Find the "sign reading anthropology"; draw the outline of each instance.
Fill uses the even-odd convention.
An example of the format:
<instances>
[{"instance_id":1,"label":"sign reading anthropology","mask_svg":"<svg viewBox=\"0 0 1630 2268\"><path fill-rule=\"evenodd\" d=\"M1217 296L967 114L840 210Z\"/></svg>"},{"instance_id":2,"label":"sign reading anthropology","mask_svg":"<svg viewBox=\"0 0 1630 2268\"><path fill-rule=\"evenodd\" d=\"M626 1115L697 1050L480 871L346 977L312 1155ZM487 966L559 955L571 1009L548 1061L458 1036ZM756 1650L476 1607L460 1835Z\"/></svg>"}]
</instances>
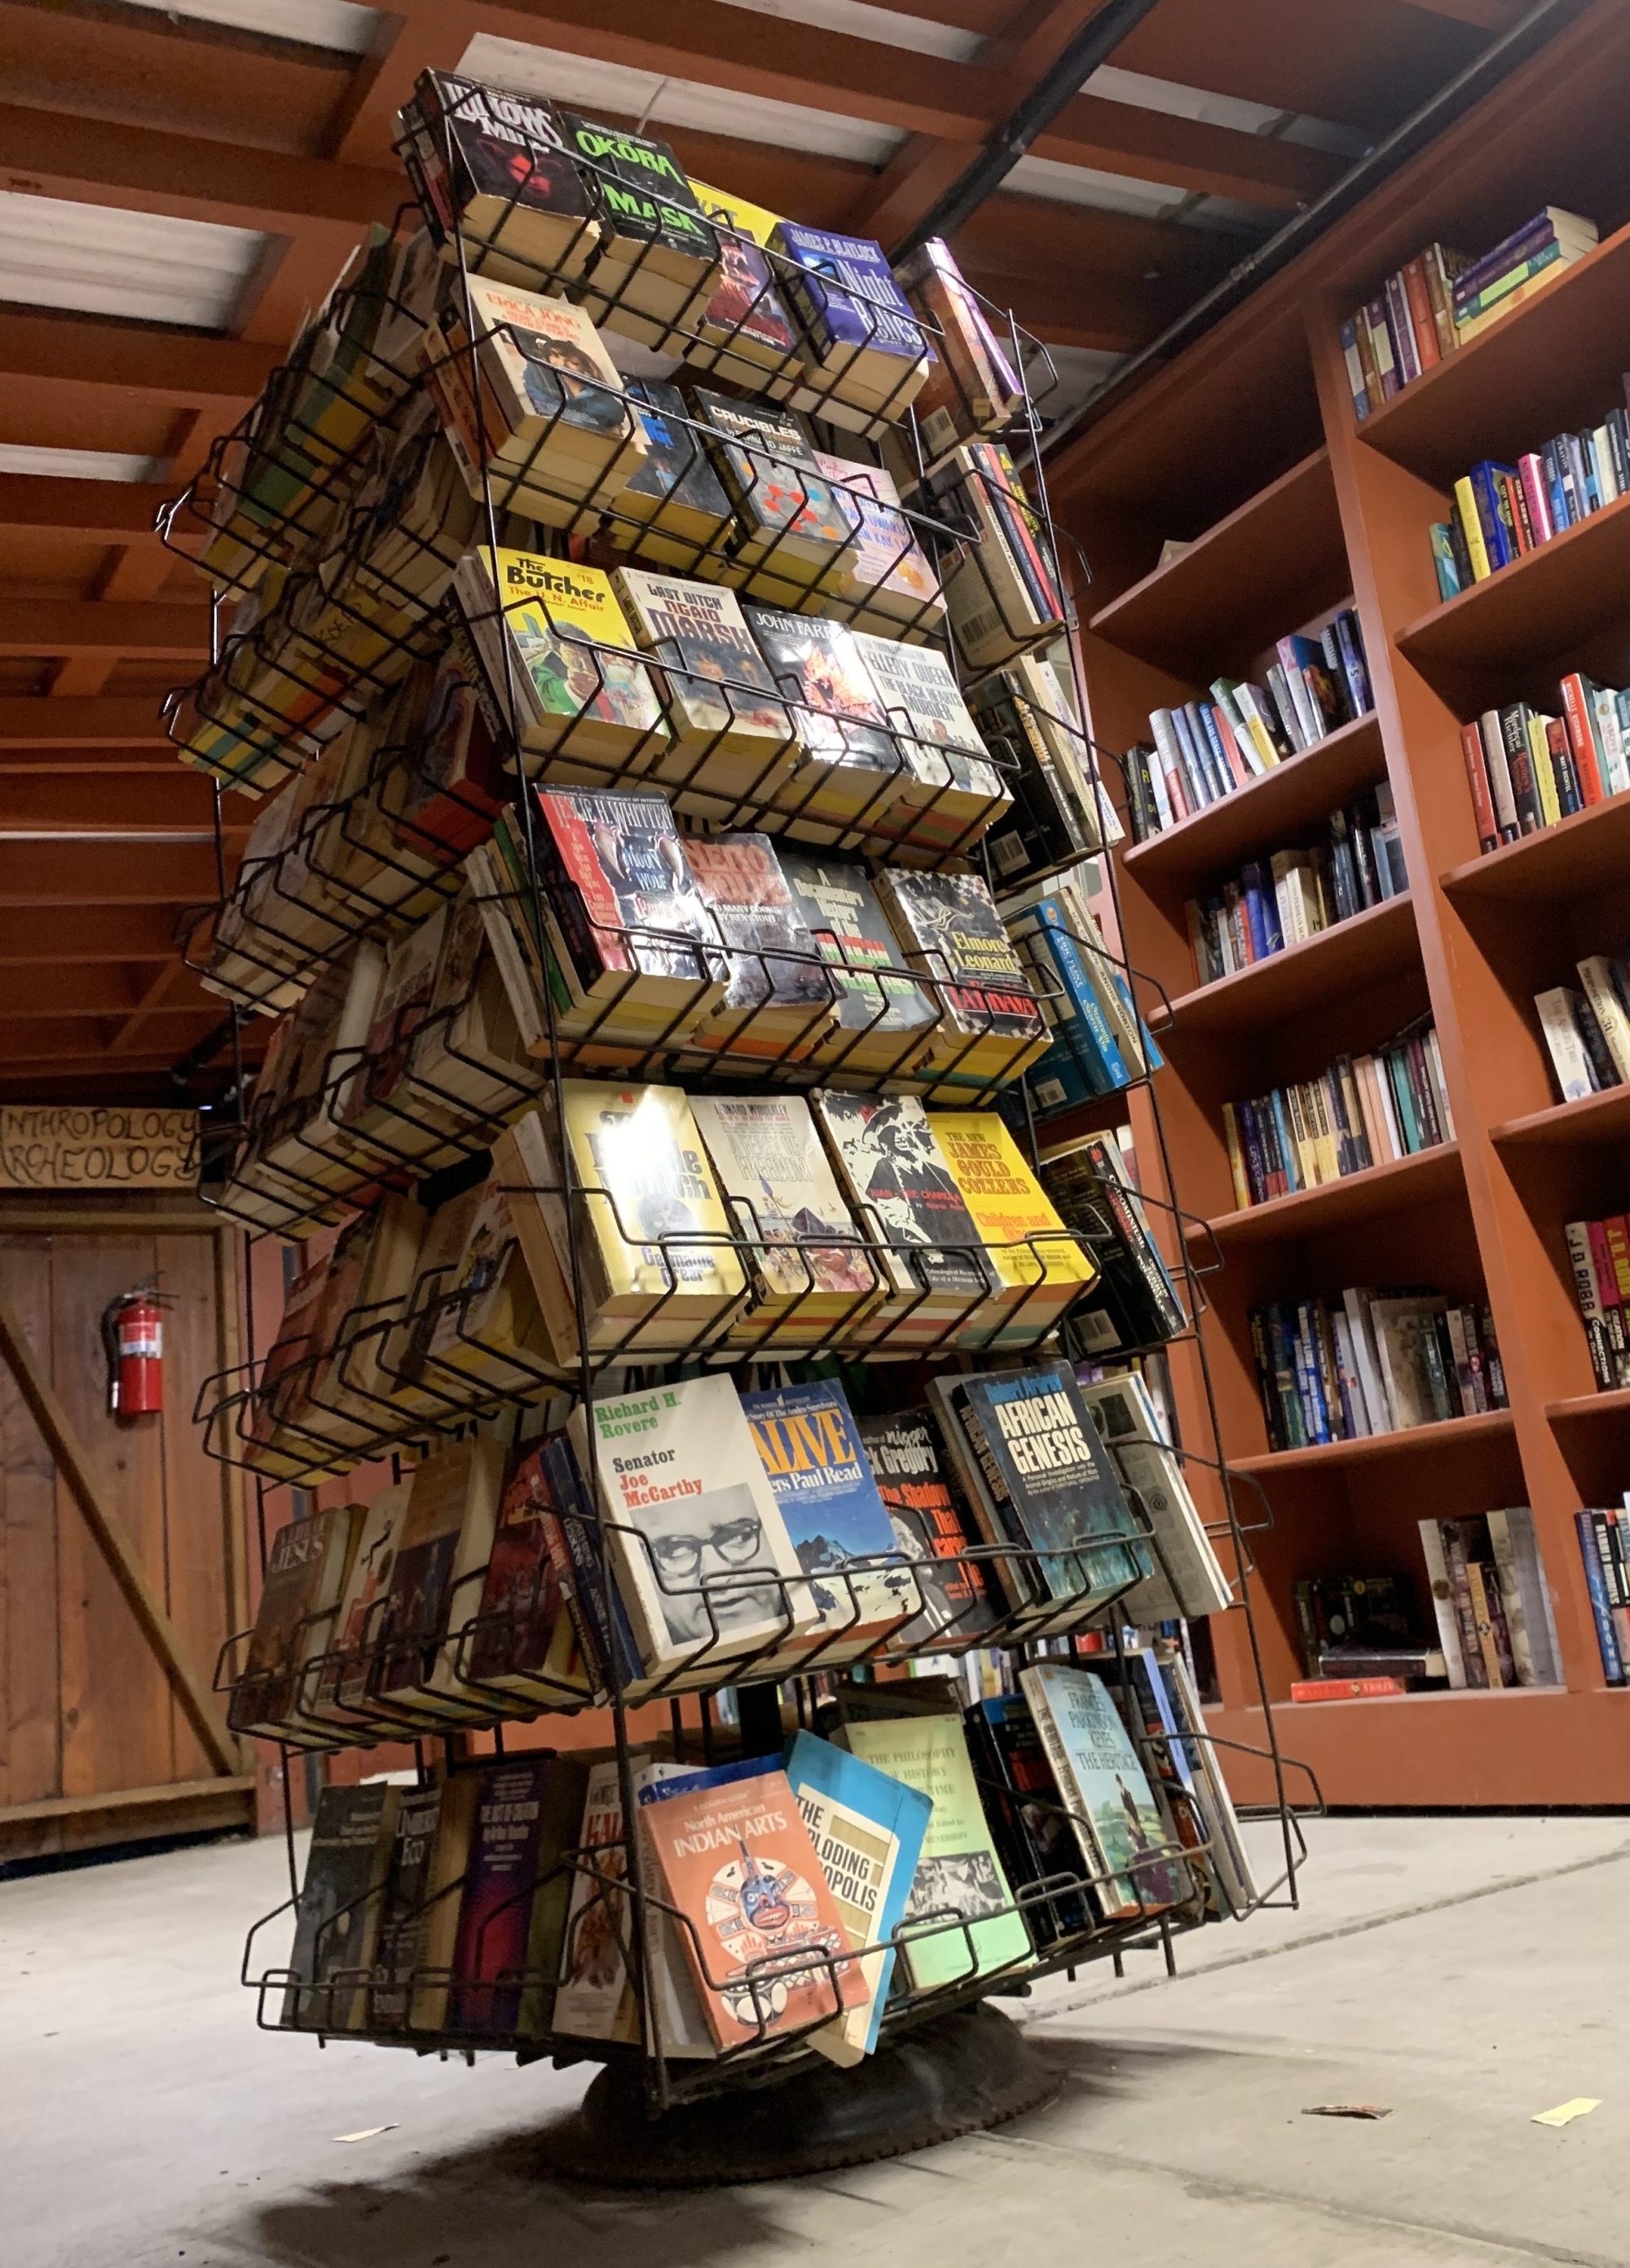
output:
<instances>
[{"instance_id":1,"label":"sign reading anthropology","mask_svg":"<svg viewBox=\"0 0 1630 2268\"><path fill-rule=\"evenodd\" d=\"M193 1110L0 1106L0 1189L18 1190L193 1189L196 1183L198 1120Z\"/></svg>"}]
</instances>

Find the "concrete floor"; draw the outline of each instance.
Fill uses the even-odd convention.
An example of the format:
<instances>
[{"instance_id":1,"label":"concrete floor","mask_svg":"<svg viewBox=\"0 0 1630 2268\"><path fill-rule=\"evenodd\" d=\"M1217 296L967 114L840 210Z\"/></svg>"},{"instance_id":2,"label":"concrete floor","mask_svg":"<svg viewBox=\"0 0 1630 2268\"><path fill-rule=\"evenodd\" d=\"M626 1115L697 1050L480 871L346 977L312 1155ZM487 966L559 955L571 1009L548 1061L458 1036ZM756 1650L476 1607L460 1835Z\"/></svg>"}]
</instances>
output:
<instances>
[{"instance_id":1,"label":"concrete floor","mask_svg":"<svg viewBox=\"0 0 1630 2268\"><path fill-rule=\"evenodd\" d=\"M1630 2264L1623 2174L1630 2142L1630 2042L1624 2016L1630 1824L1626 1819L1333 1820L1313 1828L1303 1911L1212 1930L1186 1942L1186 1975L1166 1983L1155 1963L1037 1997L1026 2016L1068 2073L1056 2104L1003 2130L891 2163L797 2183L646 2198L557 2188L532 2170L528 2139L580 2092L582 2077L485 2059L475 2068L258 2034L236 1977L245 1922L284 1891L281 1846L232 1844L0 1885L0 2254L5 2268L701 2268L777 2254L907 2268L1142 2257L1212 2268L1428 2268L1516 2262ZM1532 2124L1531 2114L1581 2095L1604 2098L1597 2111L1560 2132ZM1369 2124L1303 2117L1310 2104L1378 2102L1392 2115ZM349 2146L335 2138L382 2125L391 2131Z\"/></svg>"}]
</instances>

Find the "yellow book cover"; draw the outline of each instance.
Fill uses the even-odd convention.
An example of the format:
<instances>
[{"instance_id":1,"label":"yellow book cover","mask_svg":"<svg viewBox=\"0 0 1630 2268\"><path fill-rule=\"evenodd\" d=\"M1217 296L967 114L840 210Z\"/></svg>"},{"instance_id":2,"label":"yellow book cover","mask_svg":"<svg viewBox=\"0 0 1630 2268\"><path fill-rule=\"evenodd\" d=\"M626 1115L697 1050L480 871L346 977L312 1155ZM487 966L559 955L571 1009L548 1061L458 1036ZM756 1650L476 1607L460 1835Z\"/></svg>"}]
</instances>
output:
<instances>
[{"instance_id":1,"label":"yellow book cover","mask_svg":"<svg viewBox=\"0 0 1630 2268\"><path fill-rule=\"evenodd\" d=\"M1526 711L1525 728L1535 790L1540 801L1543 821L1546 826L1554 826L1563 815L1556 788L1555 775L1551 761L1546 718L1531 709Z\"/></svg>"},{"instance_id":2,"label":"yellow book cover","mask_svg":"<svg viewBox=\"0 0 1630 2268\"><path fill-rule=\"evenodd\" d=\"M1487 580L1493 571L1478 514L1474 489L1469 477L1461 477L1454 482L1454 494L1457 512L1476 581Z\"/></svg>"},{"instance_id":3,"label":"yellow book cover","mask_svg":"<svg viewBox=\"0 0 1630 2268\"><path fill-rule=\"evenodd\" d=\"M692 175L691 187L704 210L745 235L761 248L767 247L773 232L781 224L781 217L749 201L704 184Z\"/></svg>"},{"instance_id":4,"label":"yellow book cover","mask_svg":"<svg viewBox=\"0 0 1630 2268\"><path fill-rule=\"evenodd\" d=\"M694 1316L696 1299L725 1302L744 1294L746 1281L703 1143L686 1095L677 1088L655 1085L622 1088L597 1082L563 1081L566 1126L611 1296L676 1294L675 1305Z\"/></svg>"},{"instance_id":5,"label":"yellow book cover","mask_svg":"<svg viewBox=\"0 0 1630 2268\"><path fill-rule=\"evenodd\" d=\"M988 1257L1003 1285L1010 1287L1060 1286L1085 1287L1098 1272L1086 1250L1065 1226L1027 1166L1008 1127L994 1111L929 1113L929 1122L987 1248Z\"/></svg>"},{"instance_id":6,"label":"yellow book cover","mask_svg":"<svg viewBox=\"0 0 1630 2268\"><path fill-rule=\"evenodd\" d=\"M555 720L569 728L594 724L618 728L634 742L645 734L661 734L661 711L650 677L607 575L601 571L526 552L502 549L481 553L481 580L495 594L523 674L524 705L536 711L532 730L547 730ZM626 651L631 658L625 663L606 649Z\"/></svg>"}]
</instances>

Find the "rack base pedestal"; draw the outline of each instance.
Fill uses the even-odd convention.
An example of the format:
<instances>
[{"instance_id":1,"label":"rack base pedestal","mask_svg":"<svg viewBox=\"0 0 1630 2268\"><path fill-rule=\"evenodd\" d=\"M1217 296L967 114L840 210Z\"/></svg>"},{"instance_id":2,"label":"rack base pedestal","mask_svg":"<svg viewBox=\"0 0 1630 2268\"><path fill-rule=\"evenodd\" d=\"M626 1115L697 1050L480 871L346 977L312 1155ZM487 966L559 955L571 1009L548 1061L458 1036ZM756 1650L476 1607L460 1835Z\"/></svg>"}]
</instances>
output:
<instances>
[{"instance_id":1,"label":"rack base pedestal","mask_svg":"<svg viewBox=\"0 0 1630 2268\"><path fill-rule=\"evenodd\" d=\"M576 2113L544 2137L545 2159L552 2172L591 2183L632 2188L701 2187L792 2177L896 2156L993 2126L1041 2105L1056 2091L1062 2075L1010 2020L982 2002L936 2019L849 2070L824 2064L780 2083L679 2104L654 2121L648 2116L640 2073L634 2065L609 2066L596 2077Z\"/></svg>"}]
</instances>

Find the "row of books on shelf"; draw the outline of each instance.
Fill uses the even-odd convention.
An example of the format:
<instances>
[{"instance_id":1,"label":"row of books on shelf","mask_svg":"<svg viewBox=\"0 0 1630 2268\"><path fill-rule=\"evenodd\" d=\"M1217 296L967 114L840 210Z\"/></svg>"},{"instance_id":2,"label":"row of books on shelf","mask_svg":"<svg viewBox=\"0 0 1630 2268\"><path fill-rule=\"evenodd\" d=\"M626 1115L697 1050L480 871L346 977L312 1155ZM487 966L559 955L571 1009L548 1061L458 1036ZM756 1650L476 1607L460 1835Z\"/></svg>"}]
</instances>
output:
<instances>
[{"instance_id":1,"label":"row of books on shelf","mask_svg":"<svg viewBox=\"0 0 1630 2268\"><path fill-rule=\"evenodd\" d=\"M1562 716L1550 716L1524 702L1490 710L1461 728L1462 747L1481 849L1488 851L1600 803L1630 787L1630 691L1619 692L1572 672L1561 681Z\"/></svg>"},{"instance_id":2,"label":"row of books on shelf","mask_svg":"<svg viewBox=\"0 0 1630 2268\"><path fill-rule=\"evenodd\" d=\"M1623 408L1615 408L1599 426L1552 438L1539 451L1522 454L1514 467L1482 460L1455 483L1455 512L1450 520L1433 525L1430 534L1440 594L1447 601L1599 511L1630 490L1630 420Z\"/></svg>"},{"instance_id":3,"label":"row of books on shelf","mask_svg":"<svg viewBox=\"0 0 1630 2268\"><path fill-rule=\"evenodd\" d=\"M1355 413L1362 421L1419 377L1522 305L1596 247L1599 232L1593 221L1562 209L1546 206L1486 254L1476 257L1435 242L1385 279L1379 291L1340 327Z\"/></svg>"},{"instance_id":4,"label":"row of books on shelf","mask_svg":"<svg viewBox=\"0 0 1630 2268\"><path fill-rule=\"evenodd\" d=\"M1279 1452L1393 1432L1508 1407L1505 1381L1488 1303L1452 1302L1443 1295L1415 1290L1379 1292L1354 1286L1333 1299L1270 1302L1250 1311L1251 1335L1270 1447Z\"/></svg>"},{"instance_id":5,"label":"row of books on shelf","mask_svg":"<svg viewBox=\"0 0 1630 2268\"><path fill-rule=\"evenodd\" d=\"M343 1227L327 1255L295 1277L253 1406L237 1410L244 1460L273 1476L349 1468L374 1445L554 1381L584 1354L604 1360L716 1347L794 1353L836 1343L907 1354L940 1346L1035 1346L1077 1307L1082 1343L1096 1356L1165 1341L1184 1327L1184 1309L1113 1143L1095 1136L1044 1162L1039 1182L997 1114L927 1112L912 1098L710 1096L567 1080L564 1121L576 1183L569 1203L552 1090L500 1138L488 1174L430 1211L394 1192ZM576 1236L587 1348L580 1343L572 1274L571 1237Z\"/></svg>"},{"instance_id":6,"label":"row of books on shelf","mask_svg":"<svg viewBox=\"0 0 1630 2268\"><path fill-rule=\"evenodd\" d=\"M1611 954L1589 954L1575 963L1582 991L1564 984L1534 996L1540 1025L1562 1101L1569 1101L1616 1086L1630 1078L1630 948Z\"/></svg>"},{"instance_id":7,"label":"row of books on shelf","mask_svg":"<svg viewBox=\"0 0 1630 2268\"><path fill-rule=\"evenodd\" d=\"M458 864L490 838L515 790L499 752L502 738L472 677L454 655L415 666L378 717L355 720L314 763L261 805L249 831L237 885L213 920L202 980L213 989L268 1012L292 1004L323 959L349 941L419 918L458 885ZM908 828L943 833L947 820L959 832L983 798L967 798L975 762L999 791L985 846L999 887L1013 891L1120 838L1112 812L1098 790L1078 728L1065 717L1066 689L1046 662L1028 657L984 680L973 697L998 759L947 755L943 778L926 752L935 727L917 711L924 774L908 797L898 775L896 811ZM725 697L703 689L731 670L726 637L699 633L672 641L670 658L693 672L676 697L720 723ZM873 923L865 953L898 958L891 932ZM696 800L682 784L664 791L685 811ZM819 873L831 865L808 849L803 868ZM846 726L832 723L834 752L847 752ZM579 806L591 814L626 808L613 799ZM869 814L885 840L885 812ZM642 926L662 928L654 907ZM922 658L929 650L893 648Z\"/></svg>"},{"instance_id":8,"label":"row of books on shelf","mask_svg":"<svg viewBox=\"0 0 1630 2268\"><path fill-rule=\"evenodd\" d=\"M1226 1609L1231 1590L1141 1376L1130 1372L1082 1384L1068 1362L932 1380L924 1406L856 1420L841 1382L831 1377L743 1392L721 1373L576 1405L564 1428L515 1452L480 1432L438 1449L370 1501L306 1514L278 1532L230 1713L234 1730L322 1746L588 1705L615 1689L635 1699L690 1683L789 1676L864 1658L1061 1634L1115 1605L1122 1621L1142 1627Z\"/></svg>"},{"instance_id":9,"label":"row of books on shelf","mask_svg":"<svg viewBox=\"0 0 1630 2268\"><path fill-rule=\"evenodd\" d=\"M1328 817L1326 839L1311 845L1274 851L1267 861L1252 861L1214 895L1186 902L1185 909L1198 982L1206 985L1267 959L1406 890L1408 884L1391 786L1384 781Z\"/></svg>"},{"instance_id":10,"label":"row of books on shelf","mask_svg":"<svg viewBox=\"0 0 1630 2268\"><path fill-rule=\"evenodd\" d=\"M1630 1386L1630 1321L1626 1321L1626 1304L1630 1298L1630 1220L1624 1215L1603 1219L1574 1220L1565 1224L1564 1235L1574 1281L1575 1299L1583 1322L1597 1385L1603 1392Z\"/></svg>"},{"instance_id":11,"label":"row of books on shelf","mask_svg":"<svg viewBox=\"0 0 1630 2268\"><path fill-rule=\"evenodd\" d=\"M1222 1105L1223 1130L1237 1205L1243 1209L1332 1182L1456 1138L1434 1026L1427 1021L1369 1055L1340 1057L1318 1078L1272 1089L1259 1099Z\"/></svg>"},{"instance_id":12,"label":"row of books on shelf","mask_svg":"<svg viewBox=\"0 0 1630 2268\"><path fill-rule=\"evenodd\" d=\"M814 1729L797 1729L784 1752L697 1768L677 1758L672 1742L639 1746L630 1759L637 1817L625 1821L617 1760L595 1754L513 1756L423 1787L367 1782L320 1793L279 2006L284 2025L326 2033L445 2036L478 2043L560 2038L639 2044L641 2014L623 1952L632 1935L631 1875L646 1897L642 1970L652 2035L665 2055L695 2058L795 2037L841 2067L874 2051L888 2008L980 1977L1022 1974L1105 1929L1125 1936L1159 1918L1195 1922L1246 1912L1256 1893L1248 1855L1181 1656L1138 1649L1109 1680L1064 1658L1034 1661L1010 1690L963 1711L948 1680L914 1679L846 1688Z\"/></svg>"},{"instance_id":13,"label":"row of books on shelf","mask_svg":"<svg viewBox=\"0 0 1630 2268\"><path fill-rule=\"evenodd\" d=\"M1605 1683L1612 1686L1630 1683L1630 1539L1626 1535L1626 1523L1630 1519L1630 1495L1619 1507L1579 1509L1574 1516Z\"/></svg>"},{"instance_id":14,"label":"row of books on shelf","mask_svg":"<svg viewBox=\"0 0 1630 2268\"><path fill-rule=\"evenodd\" d=\"M1129 814L1134 835L1141 842L1215 803L1369 711L1373 703L1357 613L1347 606L1311 635L1296 634L1280 640L1264 686L1221 677L1210 686L1211 699L1149 711L1152 746L1134 747L1125 758Z\"/></svg>"},{"instance_id":15,"label":"row of books on shelf","mask_svg":"<svg viewBox=\"0 0 1630 2268\"><path fill-rule=\"evenodd\" d=\"M1428 1517L1418 1521L1423 1566L1435 1626L1430 1639L1422 1635L1414 1609L1415 1582L1399 1573L1316 1577L1298 1580L1292 1590L1306 1680L1291 1690L1295 1700L1376 1697L1428 1688L1487 1690L1560 1686L1563 1683L1559 1643L1531 1509L1519 1506L1464 1517ZM1347 1691L1355 1683L1363 1685L1362 1696Z\"/></svg>"}]
</instances>

